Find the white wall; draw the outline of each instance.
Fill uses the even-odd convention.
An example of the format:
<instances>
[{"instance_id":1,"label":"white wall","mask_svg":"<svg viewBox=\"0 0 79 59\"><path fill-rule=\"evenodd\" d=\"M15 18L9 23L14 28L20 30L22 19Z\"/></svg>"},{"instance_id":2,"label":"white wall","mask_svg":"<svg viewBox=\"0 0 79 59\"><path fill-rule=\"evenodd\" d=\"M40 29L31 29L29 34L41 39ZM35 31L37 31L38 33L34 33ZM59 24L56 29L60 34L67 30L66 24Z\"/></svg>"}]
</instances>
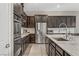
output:
<instances>
[{"instance_id":1,"label":"white wall","mask_svg":"<svg viewBox=\"0 0 79 59\"><path fill-rule=\"evenodd\" d=\"M13 15L12 16L13 12L12 4L8 3L10 4L6 3L0 3L0 55L13 55L13 17L12 19ZM9 48L5 48L6 44L10 44L10 47Z\"/></svg>"}]
</instances>

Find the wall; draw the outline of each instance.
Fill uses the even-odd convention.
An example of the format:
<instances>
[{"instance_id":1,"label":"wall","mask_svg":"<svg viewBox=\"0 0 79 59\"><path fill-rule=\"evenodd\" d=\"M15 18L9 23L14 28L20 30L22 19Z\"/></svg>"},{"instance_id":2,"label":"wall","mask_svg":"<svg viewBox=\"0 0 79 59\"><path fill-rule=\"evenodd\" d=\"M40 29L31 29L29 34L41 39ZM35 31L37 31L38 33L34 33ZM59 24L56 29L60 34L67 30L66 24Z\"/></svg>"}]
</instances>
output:
<instances>
[{"instance_id":1,"label":"wall","mask_svg":"<svg viewBox=\"0 0 79 59\"><path fill-rule=\"evenodd\" d=\"M6 3L0 3L0 55L5 55L9 56L13 55L13 11L12 6L13 8L12 4L8 3L10 4ZM7 45L5 44L10 44L10 47L8 48L4 47Z\"/></svg>"}]
</instances>

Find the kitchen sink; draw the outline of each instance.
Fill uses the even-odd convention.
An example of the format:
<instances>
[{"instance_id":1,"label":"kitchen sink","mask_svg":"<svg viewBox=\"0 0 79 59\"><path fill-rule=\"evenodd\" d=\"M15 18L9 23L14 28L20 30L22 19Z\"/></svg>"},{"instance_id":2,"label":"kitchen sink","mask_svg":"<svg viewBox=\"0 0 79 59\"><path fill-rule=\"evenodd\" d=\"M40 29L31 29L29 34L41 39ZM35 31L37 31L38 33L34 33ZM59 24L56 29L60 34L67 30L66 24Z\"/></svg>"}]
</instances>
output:
<instances>
[{"instance_id":1,"label":"kitchen sink","mask_svg":"<svg viewBox=\"0 0 79 59\"><path fill-rule=\"evenodd\" d=\"M69 41L63 38L53 38L56 39L58 41Z\"/></svg>"}]
</instances>

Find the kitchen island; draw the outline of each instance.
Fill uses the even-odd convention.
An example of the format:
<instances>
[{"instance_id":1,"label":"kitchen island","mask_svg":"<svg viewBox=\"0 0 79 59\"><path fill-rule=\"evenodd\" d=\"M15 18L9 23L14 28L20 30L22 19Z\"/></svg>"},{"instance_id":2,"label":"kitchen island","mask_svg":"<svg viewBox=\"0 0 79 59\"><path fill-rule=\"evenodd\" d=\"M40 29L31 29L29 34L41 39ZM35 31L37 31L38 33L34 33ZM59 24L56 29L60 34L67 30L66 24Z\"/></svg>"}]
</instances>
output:
<instances>
[{"instance_id":1,"label":"kitchen island","mask_svg":"<svg viewBox=\"0 0 79 59\"><path fill-rule=\"evenodd\" d=\"M62 37L62 35L57 34L59 35L55 34L57 35L53 34L53 35L46 34L46 44L47 42L46 46L47 54L50 56L54 55L52 56L59 56L57 55L64 56L79 56L79 46L78 48L79 44L79 36L72 36L70 40L66 41L58 41L54 38ZM48 39L48 43L47 41ZM52 46L52 47L51 48L51 46Z\"/></svg>"}]
</instances>

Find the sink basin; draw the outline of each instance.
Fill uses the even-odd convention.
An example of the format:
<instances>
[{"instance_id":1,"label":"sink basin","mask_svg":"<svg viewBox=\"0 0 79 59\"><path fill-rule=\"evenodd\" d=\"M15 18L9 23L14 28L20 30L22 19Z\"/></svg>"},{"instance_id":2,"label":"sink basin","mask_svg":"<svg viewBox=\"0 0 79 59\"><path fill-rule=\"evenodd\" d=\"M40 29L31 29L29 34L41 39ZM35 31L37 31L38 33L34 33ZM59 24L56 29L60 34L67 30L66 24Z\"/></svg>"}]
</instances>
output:
<instances>
[{"instance_id":1,"label":"sink basin","mask_svg":"<svg viewBox=\"0 0 79 59\"><path fill-rule=\"evenodd\" d=\"M56 39L58 41L69 41L63 38L53 38Z\"/></svg>"}]
</instances>

